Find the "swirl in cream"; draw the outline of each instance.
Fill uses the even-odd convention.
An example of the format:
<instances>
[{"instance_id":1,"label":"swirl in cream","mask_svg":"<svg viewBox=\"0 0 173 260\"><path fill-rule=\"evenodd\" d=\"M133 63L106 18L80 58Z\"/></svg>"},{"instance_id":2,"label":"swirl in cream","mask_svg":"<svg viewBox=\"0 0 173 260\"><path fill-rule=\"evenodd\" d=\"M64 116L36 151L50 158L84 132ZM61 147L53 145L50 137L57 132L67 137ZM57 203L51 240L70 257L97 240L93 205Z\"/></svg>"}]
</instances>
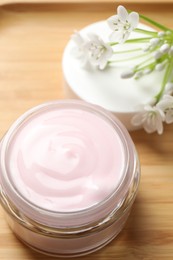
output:
<instances>
[{"instance_id":1,"label":"swirl in cream","mask_svg":"<svg viewBox=\"0 0 173 260\"><path fill-rule=\"evenodd\" d=\"M41 208L59 212L68 212L77 211L88 208L100 202L113 192L120 182L122 177L125 161L123 147L120 137L112 126L102 118L95 114L88 111L77 109L57 109L56 108L36 115L23 124L18 132L14 137L10 147L10 169L13 185L27 200Z\"/></svg>"}]
</instances>

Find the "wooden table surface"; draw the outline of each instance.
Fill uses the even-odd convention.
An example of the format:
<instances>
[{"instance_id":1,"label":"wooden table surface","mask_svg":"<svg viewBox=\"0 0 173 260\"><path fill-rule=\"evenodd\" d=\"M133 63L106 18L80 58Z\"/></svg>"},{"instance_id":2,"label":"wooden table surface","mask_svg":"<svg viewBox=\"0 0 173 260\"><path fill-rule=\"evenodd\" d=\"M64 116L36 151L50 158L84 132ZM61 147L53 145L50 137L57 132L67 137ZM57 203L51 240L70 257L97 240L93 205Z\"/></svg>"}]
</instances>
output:
<instances>
[{"instance_id":1,"label":"wooden table surface","mask_svg":"<svg viewBox=\"0 0 173 260\"><path fill-rule=\"evenodd\" d=\"M86 25L102 19L105 19L114 13L116 7L114 1L89 1L80 1L76 4L71 1L60 1L56 4L14 4L2 5L6 0L2 0L0 10L0 135L1 139L13 121L26 110L40 103L54 99L60 99L64 98L62 85L63 79L62 75L61 62L63 50L68 40L74 29L80 29ZM103 249L91 255L80 258L85 260L94 259L108 260L109 259L147 259L155 260L160 259L164 260L169 259L173 259L173 125L166 125L163 135L159 136L155 134L148 135L142 130L130 133L133 139L139 154L141 163L141 181L138 195L133 210L127 223L124 229L118 237ZM53 259L32 251L22 244L12 233L8 227L4 218L3 211L0 207L0 260L19 260L44 259L46 260ZM122 1L126 7L140 12L173 28L173 0L167 1L162 4L161 1L149 1ZM23 2L12 0L6 2L10 3ZM116 1L116 5L120 4Z\"/></svg>"}]
</instances>

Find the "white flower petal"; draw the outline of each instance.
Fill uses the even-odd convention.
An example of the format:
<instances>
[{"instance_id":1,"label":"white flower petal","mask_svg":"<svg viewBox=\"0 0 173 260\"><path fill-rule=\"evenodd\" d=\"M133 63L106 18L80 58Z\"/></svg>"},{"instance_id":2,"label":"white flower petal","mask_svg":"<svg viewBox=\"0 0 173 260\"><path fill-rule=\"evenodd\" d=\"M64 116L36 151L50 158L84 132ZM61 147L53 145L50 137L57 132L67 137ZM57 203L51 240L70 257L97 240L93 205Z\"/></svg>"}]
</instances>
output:
<instances>
[{"instance_id":1,"label":"white flower petal","mask_svg":"<svg viewBox=\"0 0 173 260\"><path fill-rule=\"evenodd\" d=\"M128 31L124 31L124 33L122 35L121 39L119 41L120 44L122 44L129 38L130 32Z\"/></svg>"},{"instance_id":2,"label":"white flower petal","mask_svg":"<svg viewBox=\"0 0 173 260\"><path fill-rule=\"evenodd\" d=\"M162 99L161 99L157 105L159 108L160 109L163 111L164 111L165 115L165 122L168 124L173 123L173 97L169 95L165 94Z\"/></svg>"},{"instance_id":3,"label":"white flower petal","mask_svg":"<svg viewBox=\"0 0 173 260\"><path fill-rule=\"evenodd\" d=\"M158 117L156 121L156 127L158 134L162 134L163 132L163 120L162 122L161 118Z\"/></svg>"},{"instance_id":4,"label":"white flower petal","mask_svg":"<svg viewBox=\"0 0 173 260\"><path fill-rule=\"evenodd\" d=\"M119 43L122 39L122 33L118 31L114 31L114 33L113 31L109 37L110 41L114 41Z\"/></svg>"},{"instance_id":5,"label":"white flower petal","mask_svg":"<svg viewBox=\"0 0 173 260\"><path fill-rule=\"evenodd\" d=\"M165 109L173 108L173 97L169 95L165 94L162 99L158 102L157 107L163 111L167 110Z\"/></svg>"},{"instance_id":6,"label":"white flower petal","mask_svg":"<svg viewBox=\"0 0 173 260\"><path fill-rule=\"evenodd\" d=\"M148 133L152 133L155 132L155 128L154 130L153 128L147 121L145 122L144 122L143 126L144 130Z\"/></svg>"},{"instance_id":7,"label":"white flower petal","mask_svg":"<svg viewBox=\"0 0 173 260\"><path fill-rule=\"evenodd\" d=\"M119 18L122 22L126 22L128 19L128 13L126 9L122 6L120 6L122 5L118 6L117 11L117 15L118 13Z\"/></svg>"},{"instance_id":8,"label":"white flower petal","mask_svg":"<svg viewBox=\"0 0 173 260\"><path fill-rule=\"evenodd\" d=\"M144 110L147 111L153 111L153 109L151 105L149 104L148 104L144 106Z\"/></svg>"},{"instance_id":9,"label":"white flower petal","mask_svg":"<svg viewBox=\"0 0 173 260\"><path fill-rule=\"evenodd\" d=\"M99 65L99 69L102 70L106 67L107 63L108 62L104 59L100 61Z\"/></svg>"},{"instance_id":10,"label":"white flower petal","mask_svg":"<svg viewBox=\"0 0 173 260\"><path fill-rule=\"evenodd\" d=\"M165 121L168 125L169 124L173 123L173 112L171 113L166 113Z\"/></svg>"},{"instance_id":11,"label":"white flower petal","mask_svg":"<svg viewBox=\"0 0 173 260\"><path fill-rule=\"evenodd\" d=\"M133 124L131 125L138 126L142 125L142 114L140 113L136 113L132 118L131 123Z\"/></svg>"},{"instance_id":12,"label":"white flower petal","mask_svg":"<svg viewBox=\"0 0 173 260\"><path fill-rule=\"evenodd\" d=\"M98 36L95 34L91 32L90 31L87 35L90 41L98 41Z\"/></svg>"},{"instance_id":13,"label":"white flower petal","mask_svg":"<svg viewBox=\"0 0 173 260\"><path fill-rule=\"evenodd\" d=\"M118 30L118 22L119 18L118 15L116 15L109 17L107 20L107 22L110 28L114 31L114 30Z\"/></svg>"},{"instance_id":14,"label":"white flower petal","mask_svg":"<svg viewBox=\"0 0 173 260\"><path fill-rule=\"evenodd\" d=\"M155 107L156 112L157 110L157 114L159 114L161 120L164 121L165 119L165 115L164 111L156 106Z\"/></svg>"},{"instance_id":15,"label":"white flower petal","mask_svg":"<svg viewBox=\"0 0 173 260\"><path fill-rule=\"evenodd\" d=\"M131 12L129 15L129 19L128 20L131 25L132 30L133 29L137 27L139 22L139 14L136 12Z\"/></svg>"}]
</instances>

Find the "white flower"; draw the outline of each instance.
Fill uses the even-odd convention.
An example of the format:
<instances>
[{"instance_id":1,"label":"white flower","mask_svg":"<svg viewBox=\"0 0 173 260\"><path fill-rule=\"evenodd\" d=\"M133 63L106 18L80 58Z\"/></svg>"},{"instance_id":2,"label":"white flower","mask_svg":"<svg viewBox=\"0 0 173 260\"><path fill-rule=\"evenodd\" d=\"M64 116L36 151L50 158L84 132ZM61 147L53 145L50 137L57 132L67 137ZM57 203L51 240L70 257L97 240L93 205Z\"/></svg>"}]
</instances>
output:
<instances>
[{"instance_id":1,"label":"white flower","mask_svg":"<svg viewBox=\"0 0 173 260\"><path fill-rule=\"evenodd\" d=\"M162 99L161 99L157 105L157 107L158 107L164 111L165 115L165 122L168 124L173 123L173 96L168 95L164 95Z\"/></svg>"},{"instance_id":2,"label":"white flower","mask_svg":"<svg viewBox=\"0 0 173 260\"><path fill-rule=\"evenodd\" d=\"M105 68L107 64L108 61L113 54L113 51L111 47L107 44L98 36L94 34L90 34L88 35L89 41L84 44L84 48L90 62L92 64L99 67L101 70Z\"/></svg>"},{"instance_id":3,"label":"white flower","mask_svg":"<svg viewBox=\"0 0 173 260\"><path fill-rule=\"evenodd\" d=\"M152 133L156 131L159 133L157 134L162 134L163 132L163 122L165 119L165 115L163 111L158 107L156 106L152 107L151 105L146 105L145 107L144 105L143 111L140 112L135 115L132 119L132 124L136 126L143 126L143 127L147 133Z\"/></svg>"},{"instance_id":4,"label":"white flower","mask_svg":"<svg viewBox=\"0 0 173 260\"><path fill-rule=\"evenodd\" d=\"M109 59L113 54L113 51L111 47L103 41L100 37L96 35L91 33L87 35L89 37L85 39L79 34L81 33L77 32L76 33L72 35L72 40L76 43L77 47L76 56L82 60L82 66L86 68L89 64L90 65L98 66L101 70L105 68Z\"/></svg>"},{"instance_id":5,"label":"white flower","mask_svg":"<svg viewBox=\"0 0 173 260\"><path fill-rule=\"evenodd\" d=\"M111 16L107 21L109 26L113 31L113 32L110 36L110 40L112 41L116 41L122 44L123 43L127 40L131 32L138 26L139 20L139 14L135 12L131 12L129 15L127 11L123 6L119 5L117 9L117 15Z\"/></svg>"}]
</instances>

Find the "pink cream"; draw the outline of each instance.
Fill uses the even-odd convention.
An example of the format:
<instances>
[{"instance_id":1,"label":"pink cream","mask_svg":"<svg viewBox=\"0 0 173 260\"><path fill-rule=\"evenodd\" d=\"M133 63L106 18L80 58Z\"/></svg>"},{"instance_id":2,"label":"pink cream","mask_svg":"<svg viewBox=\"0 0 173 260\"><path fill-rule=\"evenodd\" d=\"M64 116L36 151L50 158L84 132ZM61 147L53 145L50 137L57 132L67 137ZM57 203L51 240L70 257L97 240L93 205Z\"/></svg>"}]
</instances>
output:
<instances>
[{"instance_id":1,"label":"pink cream","mask_svg":"<svg viewBox=\"0 0 173 260\"><path fill-rule=\"evenodd\" d=\"M102 201L116 189L121 181L125 163L124 153L122 143L118 135L110 124L93 113L86 111L82 111L75 109L54 109L37 115L26 122L20 129L13 140L10 146L9 159L10 162L9 167L13 184L23 197L32 203L42 208L59 212L70 212L77 211L88 208Z\"/></svg>"},{"instance_id":2,"label":"pink cream","mask_svg":"<svg viewBox=\"0 0 173 260\"><path fill-rule=\"evenodd\" d=\"M38 251L52 256L69 257L81 256L97 250L104 246L117 236L125 224L136 196L140 174L140 167L138 157L133 143L128 133L119 120L100 107L76 100L63 100L45 103L31 109L17 119L5 135L0 144L0 202L4 210L9 225L18 238L30 247Z\"/></svg>"}]
</instances>

